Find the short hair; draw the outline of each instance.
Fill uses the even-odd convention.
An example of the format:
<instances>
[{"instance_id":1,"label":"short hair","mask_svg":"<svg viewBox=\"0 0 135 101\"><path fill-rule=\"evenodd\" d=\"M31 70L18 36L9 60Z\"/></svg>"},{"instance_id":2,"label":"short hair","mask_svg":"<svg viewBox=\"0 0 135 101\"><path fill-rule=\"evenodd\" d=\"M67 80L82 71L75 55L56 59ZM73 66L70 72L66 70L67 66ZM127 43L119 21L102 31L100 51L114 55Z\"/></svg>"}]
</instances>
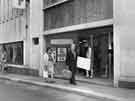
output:
<instances>
[{"instance_id":1,"label":"short hair","mask_svg":"<svg viewBox=\"0 0 135 101\"><path fill-rule=\"evenodd\" d=\"M6 48L6 47L3 43L3 51L7 51Z\"/></svg>"},{"instance_id":2,"label":"short hair","mask_svg":"<svg viewBox=\"0 0 135 101\"><path fill-rule=\"evenodd\" d=\"M48 46L46 52L47 52L52 48L49 47Z\"/></svg>"}]
</instances>

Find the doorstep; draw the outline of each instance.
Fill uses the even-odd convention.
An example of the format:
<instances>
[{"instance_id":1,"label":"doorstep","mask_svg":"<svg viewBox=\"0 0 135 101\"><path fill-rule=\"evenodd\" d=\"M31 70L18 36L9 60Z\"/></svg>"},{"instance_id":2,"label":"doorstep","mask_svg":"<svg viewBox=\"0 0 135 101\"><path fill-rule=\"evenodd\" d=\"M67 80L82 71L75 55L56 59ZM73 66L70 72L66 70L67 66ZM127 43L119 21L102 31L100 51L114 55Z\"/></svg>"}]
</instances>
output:
<instances>
[{"instance_id":1,"label":"doorstep","mask_svg":"<svg viewBox=\"0 0 135 101\"><path fill-rule=\"evenodd\" d=\"M38 76L38 74L39 74L37 70L31 69L26 66L22 65L18 65L8 64L8 68L10 68L6 71L9 73L19 74L26 75ZM76 78L77 81L80 82L84 83L93 84L105 86L113 87L113 81L111 80L102 79L96 78L91 78L93 79L89 78L88 78L80 76L77 75ZM69 79L65 77L61 74L55 74L54 78L55 77L56 79L60 79L67 80Z\"/></svg>"}]
</instances>

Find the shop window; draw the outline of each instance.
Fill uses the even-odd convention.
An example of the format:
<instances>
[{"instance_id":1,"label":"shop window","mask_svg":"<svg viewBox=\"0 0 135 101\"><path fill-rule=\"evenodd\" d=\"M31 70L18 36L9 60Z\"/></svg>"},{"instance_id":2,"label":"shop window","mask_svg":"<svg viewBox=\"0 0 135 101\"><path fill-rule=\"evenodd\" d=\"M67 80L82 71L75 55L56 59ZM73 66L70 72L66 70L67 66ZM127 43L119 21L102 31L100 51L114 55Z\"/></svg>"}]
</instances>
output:
<instances>
[{"instance_id":1,"label":"shop window","mask_svg":"<svg viewBox=\"0 0 135 101\"><path fill-rule=\"evenodd\" d=\"M23 63L23 42L13 42L15 43L10 43L4 44L6 48L7 54L7 63L12 64L22 65Z\"/></svg>"},{"instance_id":2,"label":"shop window","mask_svg":"<svg viewBox=\"0 0 135 101\"><path fill-rule=\"evenodd\" d=\"M33 38L32 41L33 39L33 44L36 45L40 44L39 43L39 38Z\"/></svg>"}]
</instances>

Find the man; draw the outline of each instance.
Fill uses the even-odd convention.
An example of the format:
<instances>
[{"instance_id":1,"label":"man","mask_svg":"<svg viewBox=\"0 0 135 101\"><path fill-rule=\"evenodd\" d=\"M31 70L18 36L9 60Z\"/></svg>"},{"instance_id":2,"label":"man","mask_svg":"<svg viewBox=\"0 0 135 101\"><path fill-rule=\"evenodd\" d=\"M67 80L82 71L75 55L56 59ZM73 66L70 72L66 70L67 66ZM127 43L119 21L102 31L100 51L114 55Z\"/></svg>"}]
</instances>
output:
<instances>
[{"instance_id":1,"label":"man","mask_svg":"<svg viewBox=\"0 0 135 101\"><path fill-rule=\"evenodd\" d=\"M77 57L76 50L76 46L73 42L70 47L70 49L68 53L67 54L66 63L69 67L69 68L72 73L72 75L70 79L70 83L76 85L75 76L77 66L76 68Z\"/></svg>"},{"instance_id":2,"label":"man","mask_svg":"<svg viewBox=\"0 0 135 101\"><path fill-rule=\"evenodd\" d=\"M93 67L92 69L90 65L90 70L87 70L86 73L86 77L94 78L93 77ZM90 46L89 46L87 50L86 57L87 58L91 60L91 55L92 51L91 53L92 50ZM89 74L90 71L90 76ZM91 63L90 64L91 66Z\"/></svg>"}]
</instances>

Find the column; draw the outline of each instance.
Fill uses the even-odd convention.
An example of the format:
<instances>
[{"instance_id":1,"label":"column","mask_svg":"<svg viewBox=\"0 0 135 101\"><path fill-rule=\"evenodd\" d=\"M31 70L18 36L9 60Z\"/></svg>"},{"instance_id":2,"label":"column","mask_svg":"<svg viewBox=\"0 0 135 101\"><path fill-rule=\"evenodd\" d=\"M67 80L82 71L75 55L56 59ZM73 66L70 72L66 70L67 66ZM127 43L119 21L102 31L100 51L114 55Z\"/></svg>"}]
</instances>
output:
<instances>
[{"instance_id":1,"label":"column","mask_svg":"<svg viewBox=\"0 0 135 101\"><path fill-rule=\"evenodd\" d=\"M114 0L114 34L114 75L115 73L114 80L114 84L118 86L131 86L135 88L135 85L133 84L130 85L130 83L135 83L135 44L134 46L135 40L135 19L134 21L135 15L135 10L134 12L135 6L135 1L133 0Z\"/></svg>"},{"instance_id":2,"label":"column","mask_svg":"<svg viewBox=\"0 0 135 101\"><path fill-rule=\"evenodd\" d=\"M43 76L44 63L44 59L43 56L46 50L46 41L44 35L40 35L39 43L40 45L40 62L39 75L42 76Z\"/></svg>"}]
</instances>

